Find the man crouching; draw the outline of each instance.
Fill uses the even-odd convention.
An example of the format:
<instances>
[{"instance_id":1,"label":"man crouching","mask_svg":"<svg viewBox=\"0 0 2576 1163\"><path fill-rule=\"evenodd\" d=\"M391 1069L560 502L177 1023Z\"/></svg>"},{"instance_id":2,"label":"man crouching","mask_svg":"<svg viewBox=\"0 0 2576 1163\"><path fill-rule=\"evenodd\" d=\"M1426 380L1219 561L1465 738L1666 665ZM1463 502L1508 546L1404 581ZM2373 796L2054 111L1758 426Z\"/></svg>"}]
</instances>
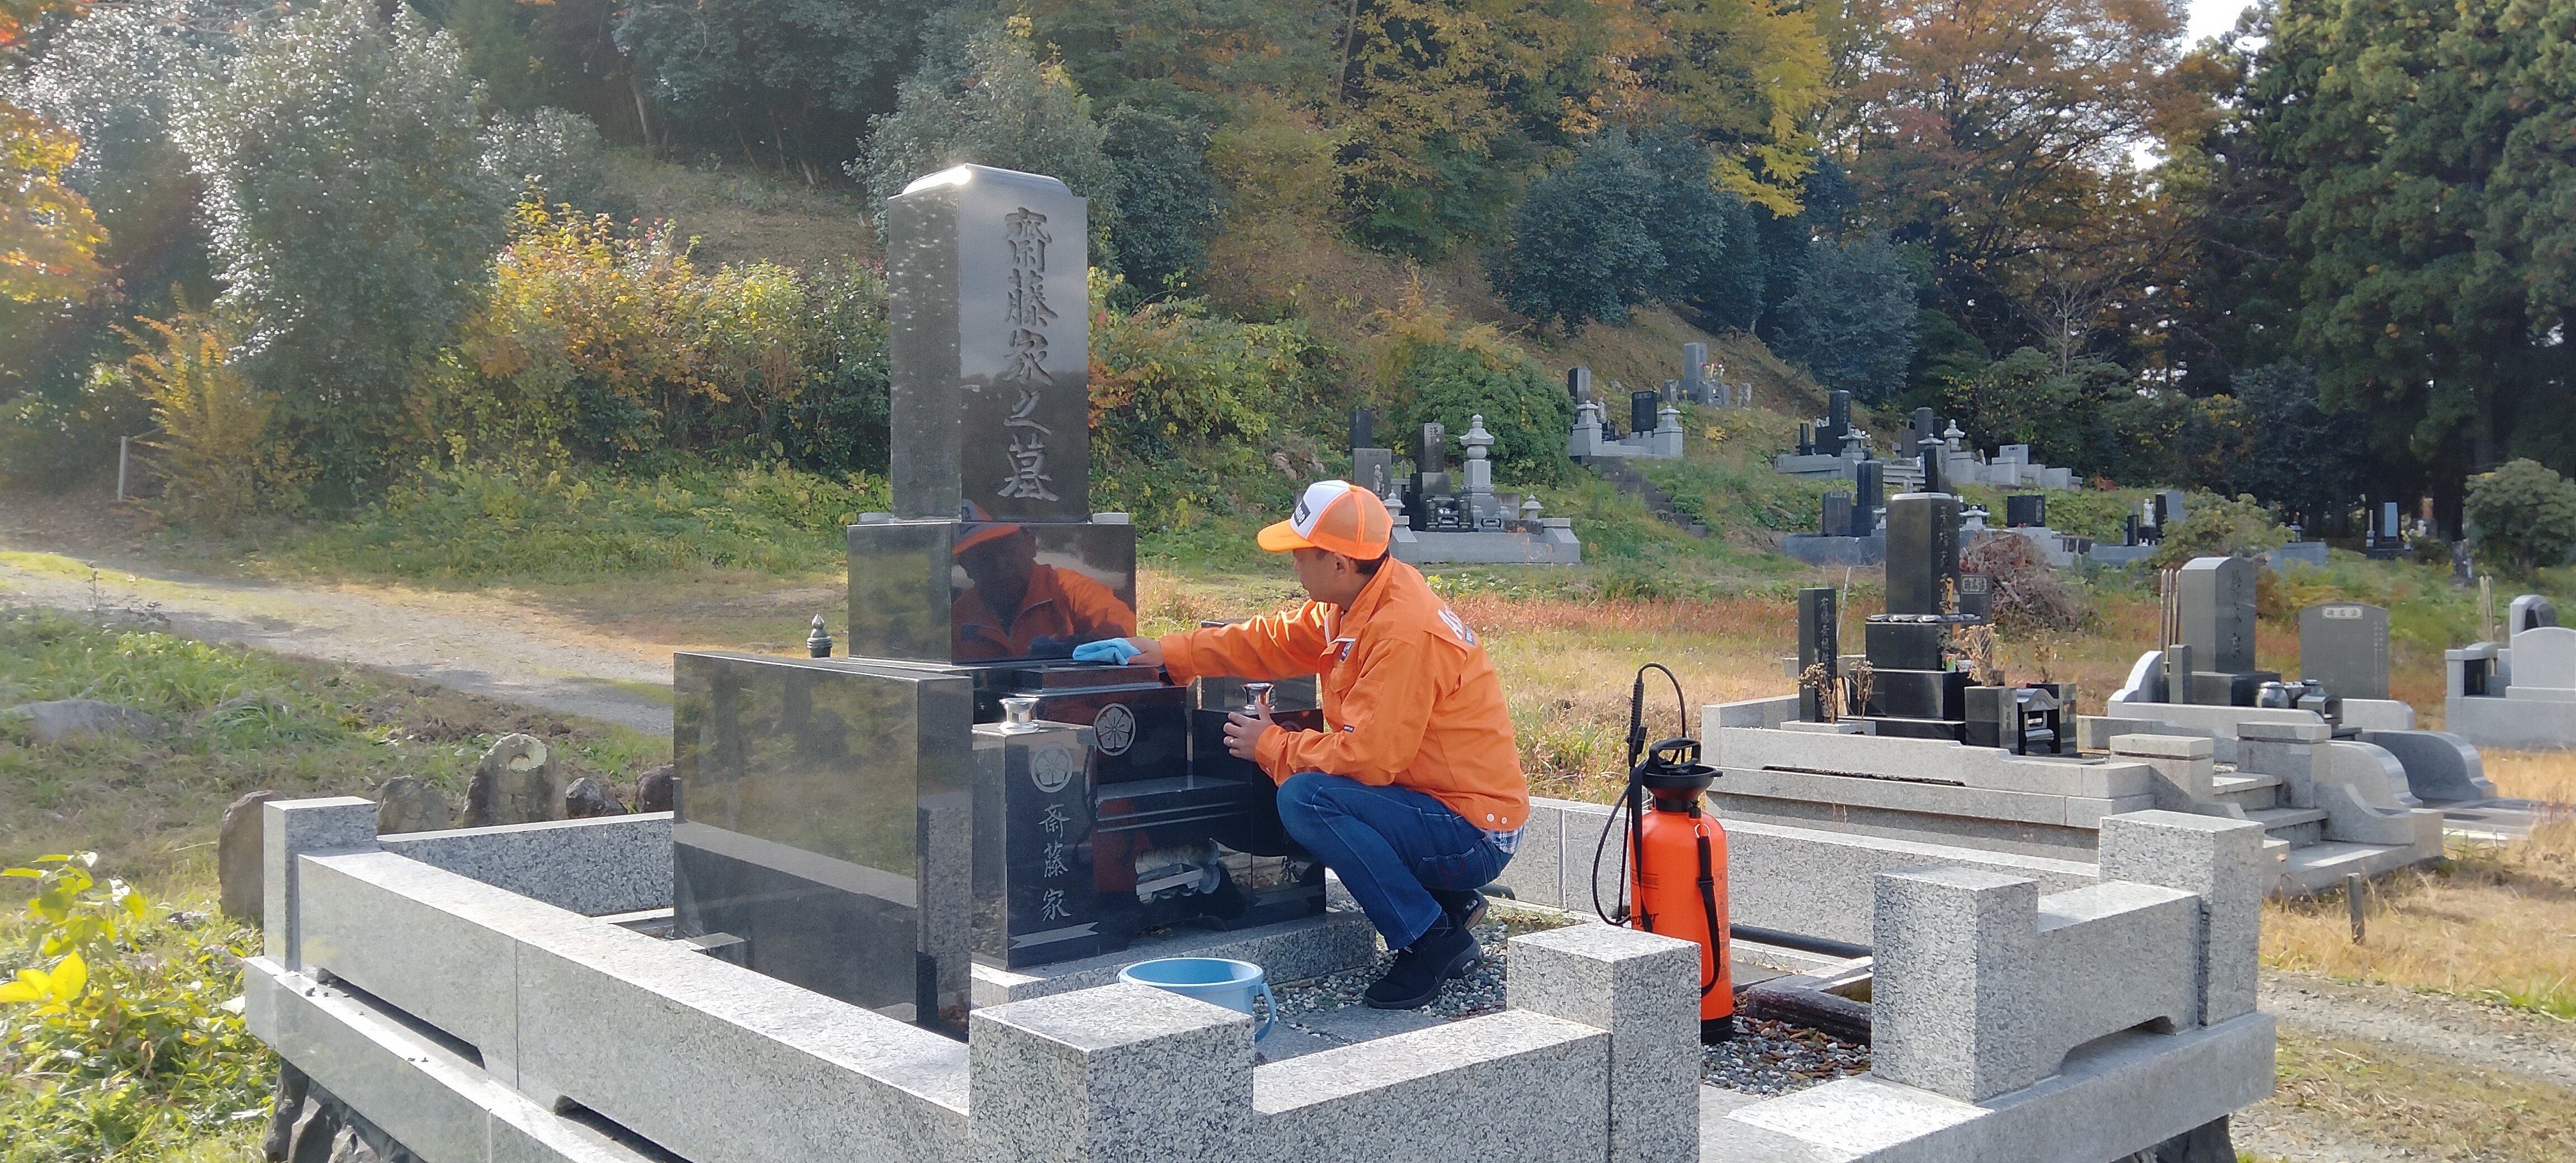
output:
<instances>
[{"instance_id":1,"label":"man crouching","mask_svg":"<svg viewBox=\"0 0 2576 1163\"><path fill-rule=\"evenodd\" d=\"M1074 657L1162 665L1176 684L1207 674L1266 680L1318 674L1325 732L1280 730L1267 713L1230 717L1226 746L1277 780L1279 814L1288 834L1335 872L1397 956L1390 971L1364 994L1370 1007L1411 1010L1436 1000L1445 982L1473 970L1481 953L1471 930L1484 908L1479 889L1500 874L1517 846L1528 811L1528 793L1497 673L1474 634L1412 567L1388 556L1392 520L1379 497L1343 481L1322 481L1307 488L1291 518L1262 529L1257 540L1262 549L1288 553L1310 601L1295 610L1222 627L1085 644Z\"/></svg>"}]
</instances>

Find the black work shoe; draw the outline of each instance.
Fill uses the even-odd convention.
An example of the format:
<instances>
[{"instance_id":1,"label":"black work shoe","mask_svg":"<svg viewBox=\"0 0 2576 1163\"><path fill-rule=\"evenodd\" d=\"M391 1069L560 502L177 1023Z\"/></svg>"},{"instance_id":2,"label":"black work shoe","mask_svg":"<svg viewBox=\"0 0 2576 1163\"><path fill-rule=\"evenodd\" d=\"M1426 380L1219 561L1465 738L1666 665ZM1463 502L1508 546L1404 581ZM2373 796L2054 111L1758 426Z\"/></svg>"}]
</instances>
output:
<instances>
[{"instance_id":1,"label":"black work shoe","mask_svg":"<svg viewBox=\"0 0 2576 1163\"><path fill-rule=\"evenodd\" d=\"M1459 928L1471 930L1481 923L1487 910L1487 898L1481 891L1473 890L1458 891L1433 889L1430 893L1443 910Z\"/></svg>"},{"instance_id":2,"label":"black work shoe","mask_svg":"<svg viewBox=\"0 0 2576 1163\"><path fill-rule=\"evenodd\" d=\"M1480 949L1472 933L1456 924L1444 913L1414 944L1398 953L1389 972L1363 994L1368 1007L1383 1009L1415 1009L1435 1001L1447 979L1464 976L1480 959Z\"/></svg>"}]
</instances>

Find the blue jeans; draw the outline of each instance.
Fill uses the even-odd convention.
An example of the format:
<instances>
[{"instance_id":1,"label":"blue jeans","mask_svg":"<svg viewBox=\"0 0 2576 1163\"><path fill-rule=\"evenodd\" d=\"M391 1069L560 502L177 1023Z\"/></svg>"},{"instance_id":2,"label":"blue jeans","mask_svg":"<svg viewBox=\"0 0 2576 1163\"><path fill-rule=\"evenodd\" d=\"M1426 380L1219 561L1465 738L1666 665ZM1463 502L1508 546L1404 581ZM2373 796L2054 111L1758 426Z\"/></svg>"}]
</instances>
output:
<instances>
[{"instance_id":1,"label":"blue jeans","mask_svg":"<svg viewBox=\"0 0 2576 1163\"><path fill-rule=\"evenodd\" d=\"M1290 777L1278 790L1278 809L1287 834L1336 873L1391 948L1410 947L1442 914L1430 890L1466 891L1481 888L1498 876L1510 859L1477 827L1433 796L1407 787L1365 785L1349 778L1308 771Z\"/></svg>"}]
</instances>

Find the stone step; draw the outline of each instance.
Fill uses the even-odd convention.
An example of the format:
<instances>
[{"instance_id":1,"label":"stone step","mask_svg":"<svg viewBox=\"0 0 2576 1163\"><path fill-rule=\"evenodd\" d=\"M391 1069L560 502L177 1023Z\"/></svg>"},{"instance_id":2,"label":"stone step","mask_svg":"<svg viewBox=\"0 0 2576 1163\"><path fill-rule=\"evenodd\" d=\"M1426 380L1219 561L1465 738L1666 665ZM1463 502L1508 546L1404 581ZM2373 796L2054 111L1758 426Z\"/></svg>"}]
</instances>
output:
<instances>
[{"instance_id":1,"label":"stone step","mask_svg":"<svg viewBox=\"0 0 2576 1163\"><path fill-rule=\"evenodd\" d=\"M2289 851L2280 866L2281 890L2292 894L2305 895L2339 883L2345 874L2355 872L2372 875L2405 867L2412 863L2410 850L2405 846L2364 844L2349 842L2321 842ZM2273 854L2267 844L2266 855Z\"/></svg>"},{"instance_id":2,"label":"stone step","mask_svg":"<svg viewBox=\"0 0 2576 1163\"><path fill-rule=\"evenodd\" d=\"M2270 775L2231 776L2219 775L2213 781L2214 797L2218 803L2238 805L2249 813L2279 808L2279 777Z\"/></svg>"},{"instance_id":3,"label":"stone step","mask_svg":"<svg viewBox=\"0 0 2576 1163\"><path fill-rule=\"evenodd\" d=\"M2268 835L2288 841L2295 849L2320 843L2327 813L2320 809L2277 808L2246 812L2248 818L2261 824Z\"/></svg>"}]
</instances>

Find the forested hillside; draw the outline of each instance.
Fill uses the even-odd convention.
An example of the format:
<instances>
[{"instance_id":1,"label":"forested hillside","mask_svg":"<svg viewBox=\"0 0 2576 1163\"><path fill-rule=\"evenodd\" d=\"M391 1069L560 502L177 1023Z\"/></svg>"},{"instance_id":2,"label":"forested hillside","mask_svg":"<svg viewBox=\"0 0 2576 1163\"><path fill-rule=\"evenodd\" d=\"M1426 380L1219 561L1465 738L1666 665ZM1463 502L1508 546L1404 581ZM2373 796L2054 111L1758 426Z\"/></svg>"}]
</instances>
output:
<instances>
[{"instance_id":1,"label":"forested hillside","mask_svg":"<svg viewBox=\"0 0 2576 1163\"><path fill-rule=\"evenodd\" d=\"M1366 402L1401 423L1430 404L1551 415L1563 364L1597 355L1644 379L1687 324L1775 382L1956 415L1978 444L2020 443L2091 478L2249 493L2314 526L2338 527L2363 499L2436 499L2439 528L2456 536L2469 479L2519 457L2576 471L2567 325L2576 299L2576 0L2272 0L2219 40L2185 45L2175 9L2131 0L1024 0L291 0L5 0L0 251L0 468L12 489L58 485L95 471L119 435L146 435L169 519L225 525L255 511L343 514L444 474L776 464L846 479L884 464L884 285L871 233L879 199L957 160L1053 173L1092 201L1097 425L1108 460L1211 483L1330 455L1341 410ZM1508 457L1506 479L1555 480L1561 457Z\"/></svg>"}]
</instances>

